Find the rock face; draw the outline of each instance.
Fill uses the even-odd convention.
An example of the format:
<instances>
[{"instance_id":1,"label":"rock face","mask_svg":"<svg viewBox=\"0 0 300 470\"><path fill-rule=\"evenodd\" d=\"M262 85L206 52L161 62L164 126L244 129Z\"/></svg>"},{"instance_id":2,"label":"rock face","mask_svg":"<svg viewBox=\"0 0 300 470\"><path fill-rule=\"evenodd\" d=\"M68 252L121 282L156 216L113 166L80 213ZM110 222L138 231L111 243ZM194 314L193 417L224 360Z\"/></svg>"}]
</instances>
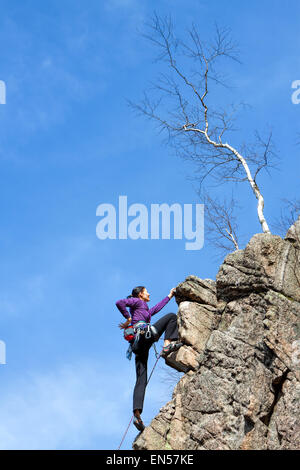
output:
<instances>
[{"instance_id":1,"label":"rock face","mask_svg":"<svg viewBox=\"0 0 300 470\"><path fill-rule=\"evenodd\" d=\"M146 429L137 437L132 448L149 450L168 449L184 450L227 449L300 449L300 414L299 410L300 388L300 218L289 230L285 239L268 234L258 234L253 237L245 249L229 254L220 268L215 281L199 279L195 276L188 276L176 289L176 300L179 306L178 311L179 334L184 346L165 359L170 366L185 373L174 389L172 400L164 406Z\"/></svg>"}]
</instances>

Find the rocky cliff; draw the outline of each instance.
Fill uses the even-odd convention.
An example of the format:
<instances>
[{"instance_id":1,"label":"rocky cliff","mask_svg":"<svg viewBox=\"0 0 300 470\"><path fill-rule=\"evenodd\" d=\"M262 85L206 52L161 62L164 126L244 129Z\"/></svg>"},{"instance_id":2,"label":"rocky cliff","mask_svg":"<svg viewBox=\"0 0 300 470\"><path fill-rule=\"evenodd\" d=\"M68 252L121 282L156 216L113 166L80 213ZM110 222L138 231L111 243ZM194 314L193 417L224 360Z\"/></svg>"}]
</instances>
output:
<instances>
[{"instance_id":1,"label":"rocky cliff","mask_svg":"<svg viewBox=\"0 0 300 470\"><path fill-rule=\"evenodd\" d=\"M146 429L135 440L132 448L149 450L166 449L202 450L209 449L300 449L300 416L299 409L300 387L299 380L300 374L300 218L289 230L285 238L268 234L256 234L244 249L227 255L214 281L200 279L195 276L189 276L177 287L176 296L180 339L185 345L166 359L170 366L185 373L174 389L172 400L164 406Z\"/></svg>"}]
</instances>

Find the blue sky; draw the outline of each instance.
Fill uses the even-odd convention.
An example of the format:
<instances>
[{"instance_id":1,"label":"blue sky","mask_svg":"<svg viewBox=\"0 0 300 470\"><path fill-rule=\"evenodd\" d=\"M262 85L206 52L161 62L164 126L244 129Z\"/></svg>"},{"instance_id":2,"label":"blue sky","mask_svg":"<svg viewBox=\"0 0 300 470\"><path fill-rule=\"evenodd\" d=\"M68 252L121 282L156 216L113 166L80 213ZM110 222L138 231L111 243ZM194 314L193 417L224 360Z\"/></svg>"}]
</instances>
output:
<instances>
[{"instance_id":1,"label":"blue sky","mask_svg":"<svg viewBox=\"0 0 300 470\"><path fill-rule=\"evenodd\" d=\"M114 305L116 300L127 296L135 285L147 285L153 306L189 274L214 279L221 261L207 242L200 251L186 251L182 240L99 240L96 236L96 207L102 203L118 204L118 195L128 195L128 204L141 203L149 207L153 203L201 203L196 193L197 185L192 180L194 166L174 156L150 122L136 117L128 107L126 99L139 100L149 81L157 76L161 65L153 63L154 51L138 34L155 9L160 16L171 13L176 27L181 34L195 21L204 37L211 38L215 21L230 28L239 45L242 64L228 65L226 70L234 87L225 98L221 93L217 99L233 102L245 101L251 105L240 118L235 144L242 138L253 140L253 131L272 128L279 159L278 168L269 175L262 173L259 182L265 195L265 214L271 225L280 214L283 198L299 197L299 148L296 144L299 131L300 105L291 104L292 82L300 79L299 1L290 0L286 5L276 0L250 2L211 0L172 1L116 0L99 1L55 0L51 2L0 0L0 80L5 81L7 90L6 105L0 105L0 207L1 213L0 236L1 263L0 304L0 340L5 341L7 349L7 364L0 366L1 381L0 402L0 447L4 449L116 449L131 417L132 391L135 379L134 362L125 358L126 345L117 326L122 317ZM144 419L147 424L170 398L174 380L161 363L150 383L145 402ZM237 188L243 208L238 216L244 244L260 229L256 216L255 202L248 186ZM122 447L129 450L136 431L132 426ZM173 299L156 317L178 309Z\"/></svg>"}]
</instances>

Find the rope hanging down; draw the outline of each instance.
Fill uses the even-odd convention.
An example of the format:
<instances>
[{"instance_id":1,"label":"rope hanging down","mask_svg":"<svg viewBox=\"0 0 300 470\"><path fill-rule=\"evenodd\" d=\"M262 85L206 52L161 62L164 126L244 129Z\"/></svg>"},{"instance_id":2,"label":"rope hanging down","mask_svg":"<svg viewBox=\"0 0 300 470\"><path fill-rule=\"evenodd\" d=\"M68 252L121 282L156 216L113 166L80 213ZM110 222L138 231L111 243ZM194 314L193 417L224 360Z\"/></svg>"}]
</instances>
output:
<instances>
[{"instance_id":1,"label":"rope hanging down","mask_svg":"<svg viewBox=\"0 0 300 470\"><path fill-rule=\"evenodd\" d=\"M156 366L160 357L161 357L162 351L161 353L157 353L157 351L155 345L153 344L155 350L156 360L146 384L146 388L150 380ZM134 417L134 415L132 415L132 416L126 430L124 434L117 450L121 450L120 449L126 436L132 421Z\"/></svg>"}]
</instances>

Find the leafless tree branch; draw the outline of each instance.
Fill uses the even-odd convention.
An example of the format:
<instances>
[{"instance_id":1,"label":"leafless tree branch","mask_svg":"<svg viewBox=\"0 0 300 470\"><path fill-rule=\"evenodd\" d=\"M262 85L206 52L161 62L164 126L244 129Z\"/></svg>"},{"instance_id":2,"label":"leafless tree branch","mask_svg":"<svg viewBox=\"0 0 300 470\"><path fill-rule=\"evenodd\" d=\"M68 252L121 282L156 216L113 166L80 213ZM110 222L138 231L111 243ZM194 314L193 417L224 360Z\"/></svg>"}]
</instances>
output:
<instances>
[{"instance_id":1,"label":"leafless tree branch","mask_svg":"<svg viewBox=\"0 0 300 470\"><path fill-rule=\"evenodd\" d=\"M272 144L272 132L265 140L256 132L256 147L243 145L241 150L225 140L235 131L234 124L240 106L232 106L225 109L216 109L211 105L214 86L227 85L217 70L222 66L222 60L233 60L239 62L237 46L232 40L230 30L215 25L215 34L213 40L209 42L200 37L199 31L194 23L189 31L185 41L175 35L174 27L170 15L162 19L155 12L152 19L147 26L147 33L142 33L159 52L156 59L165 65L166 71L162 73L156 83L152 84L152 99L146 95L140 104L129 102L132 108L157 123L160 131L167 131L168 143L174 147L177 154L196 163L201 185L208 178L218 183L235 182L248 182L257 201L257 213L263 232L270 232L264 213L264 198L257 182L257 177L263 169L268 170L272 165L271 161L275 154ZM189 67L192 62L193 68Z\"/></svg>"},{"instance_id":2,"label":"leafless tree branch","mask_svg":"<svg viewBox=\"0 0 300 470\"><path fill-rule=\"evenodd\" d=\"M238 250L239 248L237 232L237 224L234 212L237 207L237 203L232 196L230 200L223 199L222 201L218 199L213 199L207 194L202 194L201 198L204 203L205 213L205 218L206 236L210 242L222 256L233 250Z\"/></svg>"},{"instance_id":3,"label":"leafless tree branch","mask_svg":"<svg viewBox=\"0 0 300 470\"><path fill-rule=\"evenodd\" d=\"M280 218L275 221L274 226L275 230L277 230L282 237L284 237L289 228L295 223L298 218L300 214L300 199L295 199L295 198L291 200L287 199L282 200L284 206L281 210Z\"/></svg>"}]
</instances>

